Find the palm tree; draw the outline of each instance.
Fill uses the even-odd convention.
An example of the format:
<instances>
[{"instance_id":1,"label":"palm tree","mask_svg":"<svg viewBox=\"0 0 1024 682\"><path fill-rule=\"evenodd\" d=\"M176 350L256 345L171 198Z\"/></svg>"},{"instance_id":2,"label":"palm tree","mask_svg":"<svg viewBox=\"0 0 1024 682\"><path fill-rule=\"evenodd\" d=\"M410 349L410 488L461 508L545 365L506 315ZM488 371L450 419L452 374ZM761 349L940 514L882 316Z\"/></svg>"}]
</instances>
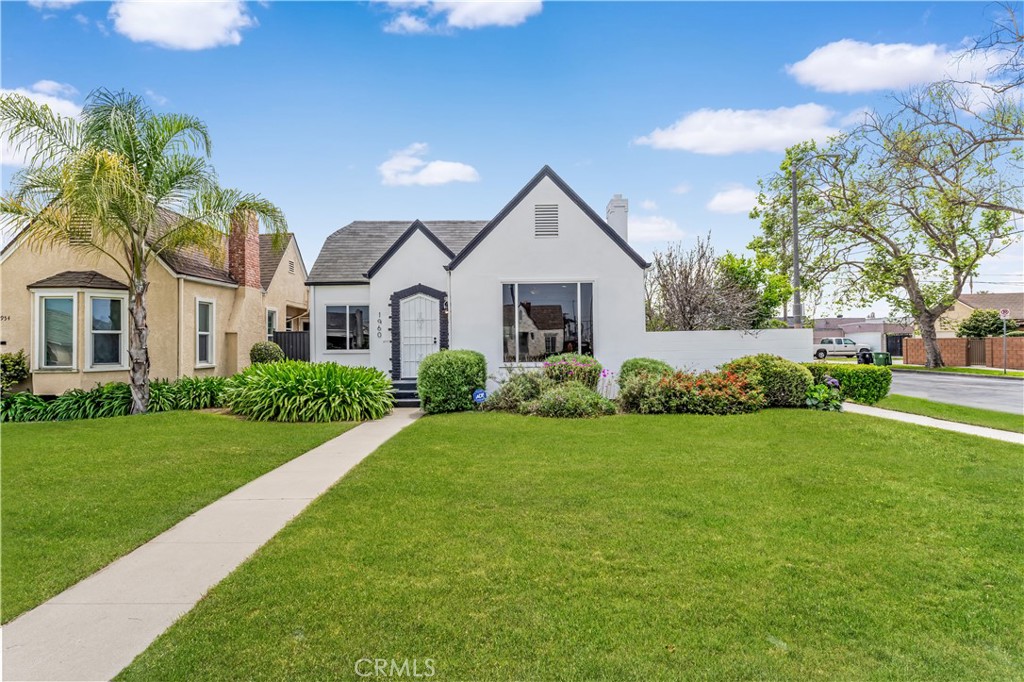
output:
<instances>
[{"instance_id":1,"label":"palm tree","mask_svg":"<svg viewBox=\"0 0 1024 682\"><path fill-rule=\"evenodd\" d=\"M186 114L155 114L140 97L128 93L99 90L90 94L78 118L61 116L23 96L11 94L0 95L0 134L17 153L27 155L27 166L14 176L9 194L0 198L0 216L9 228L22 230L24 239L40 248L58 244L108 256L122 269L129 283L129 353L133 415L147 411L150 367L146 298L149 281L146 270L160 254L185 247L197 248L216 260L223 258L223 237L231 230L232 217L255 215L269 232L282 236L288 229L282 210L260 196L221 187L210 161L211 140L204 122Z\"/></svg>"}]
</instances>

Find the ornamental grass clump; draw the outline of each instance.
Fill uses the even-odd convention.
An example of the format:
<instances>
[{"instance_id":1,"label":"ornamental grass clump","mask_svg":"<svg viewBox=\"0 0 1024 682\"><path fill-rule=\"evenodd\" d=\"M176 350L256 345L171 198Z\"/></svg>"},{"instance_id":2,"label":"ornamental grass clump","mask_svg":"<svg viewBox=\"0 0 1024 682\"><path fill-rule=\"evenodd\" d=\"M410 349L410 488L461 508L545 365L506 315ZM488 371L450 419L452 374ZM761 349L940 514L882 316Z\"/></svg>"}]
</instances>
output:
<instances>
[{"instance_id":1,"label":"ornamental grass clump","mask_svg":"<svg viewBox=\"0 0 1024 682\"><path fill-rule=\"evenodd\" d=\"M48 401L29 392L18 392L11 394L4 394L0 399L0 422L31 422L48 420Z\"/></svg>"},{"instance_id":2,"label":"ornamental grass clump","mask_svg":"<svg viewBox=\"0 0 1024 682\"><path fill-rule=\"evenodd\" d=\"M592 389L577 381L568 381L548 387L536 400L523 403L519 410L523 414L554 418L592 418L616 413L615 404Z\"/></svg>"},{"instance_id":3,"label":"ornamental grass clump","mask_svg":"<svg viewBox=\"0 0 1024 682\"><path fill-rule=\"evenodd\" d=\"M206 377L183 377L174 383L177 401L177 408L184 410L194 410L223 407L224 401L224 391L227 381L224 377L214 376Z\"/></svg>"},{"instance_id":4,"label":"ornamental grass clump","mask_svg":"<svg viewBox=\"0 0 1024 682\"><path fill-rule=\"evenodd\" d=\"M549 357L543 364L544 375L557 383L562 383L570 381L576 381L595 391L602 376L602 366L596 359L591 356L573 353L566 353Z\"/></svg>"},{"instance_id":5,"label":"ornamental grass clump","mask_svg":"<svg viewBox=\"0 0 1024 682\"><path fill-rule=\"evenodd\" d=\"M758 385L763 393L769 407L804 407L808 390L815 384L814 376L804 366L776 355L766 354L757 354L736 359L722 366L722 370L743 375L752 383Z\"/></svg>"},{"instance_id":6,"label":"ornamental grass clump","mask_svg":"<svg viewBox=\"0 0 1024 682\"><path fill-rule=\"evenodd\" d=\"M304 422L358 421L381 418L391 411L393 404L390 380L381 372L373 368L344 366L329 362L319 363L288 360L282 362L254 364L231 379L224 390L225 402L234 413L259 421Z\"/></svg>"}]
</instances>

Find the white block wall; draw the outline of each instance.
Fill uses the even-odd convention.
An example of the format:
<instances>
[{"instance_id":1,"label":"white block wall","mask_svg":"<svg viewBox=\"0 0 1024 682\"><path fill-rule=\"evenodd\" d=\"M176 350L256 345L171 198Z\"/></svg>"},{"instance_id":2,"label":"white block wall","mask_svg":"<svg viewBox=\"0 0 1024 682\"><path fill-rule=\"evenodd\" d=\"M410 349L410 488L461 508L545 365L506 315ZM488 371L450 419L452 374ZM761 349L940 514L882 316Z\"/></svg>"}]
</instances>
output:
<instances>
[{"instance_id":1,"label":"white block wall","mask_svg":"<svg viewBox=\"0 0 1024 682\"><path fill-rule=\"evenodd\" d=\"M743 356L764 353L774 354L798 362L812 362L813 329L772 329L770 330L654 332L644 332L640 345L634 355L660 359L679 369L696 371L713 370L724 363ZM618 367L607 367L617 372Z\"/></svg>"}]
</instances>

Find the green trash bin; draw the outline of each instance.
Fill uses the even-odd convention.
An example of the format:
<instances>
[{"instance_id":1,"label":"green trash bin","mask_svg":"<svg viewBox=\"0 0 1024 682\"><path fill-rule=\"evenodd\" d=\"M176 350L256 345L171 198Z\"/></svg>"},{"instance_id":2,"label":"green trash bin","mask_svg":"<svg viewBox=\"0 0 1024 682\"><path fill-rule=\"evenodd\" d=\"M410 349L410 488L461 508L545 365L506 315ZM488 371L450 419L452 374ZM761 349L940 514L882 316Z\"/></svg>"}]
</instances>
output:
<instances>
[{"instance_id":1,"label":"green trash bin","mask_svg":"<svg viewBox=\"0 0 1024 682\"><path fill-rule=\"evenodd\" d=\"M874 364L877 365L892 365L891 354L887 352L874 352L872 353Z\"/></svg>"}]
</instances>

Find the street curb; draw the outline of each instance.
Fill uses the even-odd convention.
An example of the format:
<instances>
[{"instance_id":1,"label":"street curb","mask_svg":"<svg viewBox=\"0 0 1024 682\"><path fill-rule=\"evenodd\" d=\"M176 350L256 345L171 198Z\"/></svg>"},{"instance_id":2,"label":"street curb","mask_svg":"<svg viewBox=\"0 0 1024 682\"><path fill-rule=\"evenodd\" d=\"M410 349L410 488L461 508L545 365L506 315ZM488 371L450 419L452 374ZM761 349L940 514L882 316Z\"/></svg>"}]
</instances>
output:
<instances>
[{"instance_id":1,"label":"street curb","mask_svg":"<svg viewBox=\"0 0 1024 682\"><path fill-rule=\"evenodd\" d=\"M924 370L899 368L897 365L890 365L892 371L910 374L927 374L958 377L966 377L986 379L1006 380L1019 382L1024 381L1024 377L983 374L945 372L929 370Z\"/></svg>"}]
</instances>

